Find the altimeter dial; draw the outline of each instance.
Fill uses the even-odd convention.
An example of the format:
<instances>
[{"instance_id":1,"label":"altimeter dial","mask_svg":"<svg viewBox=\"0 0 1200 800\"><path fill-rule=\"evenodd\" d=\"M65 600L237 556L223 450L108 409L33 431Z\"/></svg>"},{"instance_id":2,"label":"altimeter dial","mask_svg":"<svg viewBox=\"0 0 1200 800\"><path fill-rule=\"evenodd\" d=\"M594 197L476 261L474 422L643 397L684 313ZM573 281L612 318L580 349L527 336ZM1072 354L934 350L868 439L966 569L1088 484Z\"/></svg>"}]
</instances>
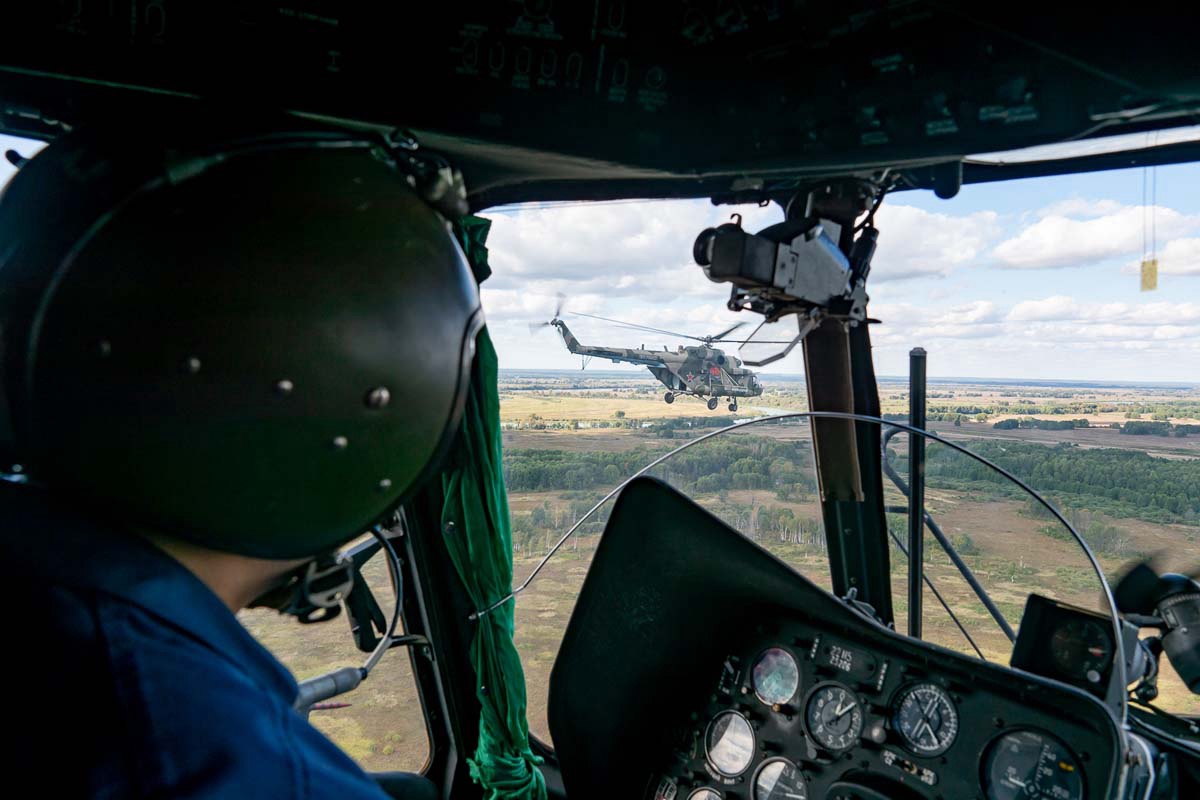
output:
<instances>
[{"instance_id":1,"label":"altimeter dial","mask_svg":"<svg viewBox=\"0 0 1200 800\"><path fill-rule=\"evenodd\" d=\"M945 690L931 683L918 683L902 690L895 703L893 723L905 746L917 755L926 756L935 756L946 752L954 742L959 728L959 720L955 705Z\"/></svg>"}]
</instances>

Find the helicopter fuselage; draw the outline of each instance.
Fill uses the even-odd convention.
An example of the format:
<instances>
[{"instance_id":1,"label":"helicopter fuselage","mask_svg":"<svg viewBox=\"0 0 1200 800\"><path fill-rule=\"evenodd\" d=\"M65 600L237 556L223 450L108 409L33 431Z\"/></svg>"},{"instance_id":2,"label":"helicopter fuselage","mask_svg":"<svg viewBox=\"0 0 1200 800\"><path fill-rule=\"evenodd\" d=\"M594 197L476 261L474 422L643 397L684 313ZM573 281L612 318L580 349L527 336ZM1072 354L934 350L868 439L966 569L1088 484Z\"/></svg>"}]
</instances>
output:
<instances>
[{"instance_id":1,"label":"helicopter fuselage","mask_svg":"<svg viewBox=\"0 0 1200 800\"><path fill-rule=\"evenodd\" d=\"M763 393L763 388L755 372L743 366L740 360L710 346L680 346L673 351L664 347L662 351L643 348L619 348L585 345L580 342L561 319L555 319L550 324L557 328L570 352L588 358L604 358L616 363L628 363L644 365L669 390L669 394L686 394L698 397L723 398L757 397Z\"/></svg>"}]
</instances>

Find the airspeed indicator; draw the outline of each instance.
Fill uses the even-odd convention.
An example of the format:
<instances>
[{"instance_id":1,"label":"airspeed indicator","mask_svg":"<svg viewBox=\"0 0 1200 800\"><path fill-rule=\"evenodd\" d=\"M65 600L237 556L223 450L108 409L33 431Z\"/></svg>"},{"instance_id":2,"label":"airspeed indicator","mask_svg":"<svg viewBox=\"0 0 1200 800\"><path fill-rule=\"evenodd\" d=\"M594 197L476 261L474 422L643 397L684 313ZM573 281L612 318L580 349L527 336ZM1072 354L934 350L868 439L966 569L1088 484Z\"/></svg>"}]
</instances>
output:
<instances>
[{"instance_id":1,"label":"airspeed indicator","mask_svg":"<svg viewBox=\"0 0 1200 800\"><path fill-rule=\"evenodd\" d=\"M805 706L805 721L810 735L821 747L834 752L844 751L857 744L862 734L864 719L862 707L854 693L847 687L835 682L829 682L816 686L809 696Z\"/></svg>"}]
</instances>

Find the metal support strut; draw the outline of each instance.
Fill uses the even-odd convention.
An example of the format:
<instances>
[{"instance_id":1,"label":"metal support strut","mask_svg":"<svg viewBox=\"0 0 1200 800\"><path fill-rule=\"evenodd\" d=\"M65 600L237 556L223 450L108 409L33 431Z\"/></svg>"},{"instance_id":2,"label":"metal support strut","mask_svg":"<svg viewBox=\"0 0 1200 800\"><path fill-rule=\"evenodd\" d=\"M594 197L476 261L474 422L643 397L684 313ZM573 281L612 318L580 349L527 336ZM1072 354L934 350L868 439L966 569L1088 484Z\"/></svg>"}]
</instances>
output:
<instances>
[{"instance_id":1,"label":"metal support strut","mask_svg":"<svg viewBox=\"0 0 1200 800\"><path fill-rule=\"evenodd\" d=\"M910 483L908 525L909 538L908 547L908 634L915 638L921 638L923 582L925 475L925 437L909 433L909 475ZM910 351L909 414L909 426L924 431L926 424L926 351L918 346Z\"/></svg>"}]
</instances>

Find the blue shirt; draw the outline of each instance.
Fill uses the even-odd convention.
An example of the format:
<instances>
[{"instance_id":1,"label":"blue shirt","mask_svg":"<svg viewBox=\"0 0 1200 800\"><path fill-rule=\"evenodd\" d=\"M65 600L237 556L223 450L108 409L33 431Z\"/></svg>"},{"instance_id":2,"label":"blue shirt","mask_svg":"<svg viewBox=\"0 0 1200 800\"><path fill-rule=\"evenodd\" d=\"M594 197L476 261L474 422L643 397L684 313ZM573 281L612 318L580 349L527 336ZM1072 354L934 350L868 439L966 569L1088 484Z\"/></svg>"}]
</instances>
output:
<instances>
[{"instance_id":1,"label":"blue shirt","mask_svg":"<svg viewBox=\"0 0 1200 800\"><path fill-rule=\"evenodd\" d=\"M4 580L0 594L8 602L0 671L0 700L10 743L0 747L7 782L23 775L37 782L34 794L59 797L132 798L326 798L379 800L387 795L346 755L291 708L298 688L290 673L245 630L226 606L185 568L147 542L52 503L41 490L0 484L0 550Z\"/></svg>"}]
</instances>

